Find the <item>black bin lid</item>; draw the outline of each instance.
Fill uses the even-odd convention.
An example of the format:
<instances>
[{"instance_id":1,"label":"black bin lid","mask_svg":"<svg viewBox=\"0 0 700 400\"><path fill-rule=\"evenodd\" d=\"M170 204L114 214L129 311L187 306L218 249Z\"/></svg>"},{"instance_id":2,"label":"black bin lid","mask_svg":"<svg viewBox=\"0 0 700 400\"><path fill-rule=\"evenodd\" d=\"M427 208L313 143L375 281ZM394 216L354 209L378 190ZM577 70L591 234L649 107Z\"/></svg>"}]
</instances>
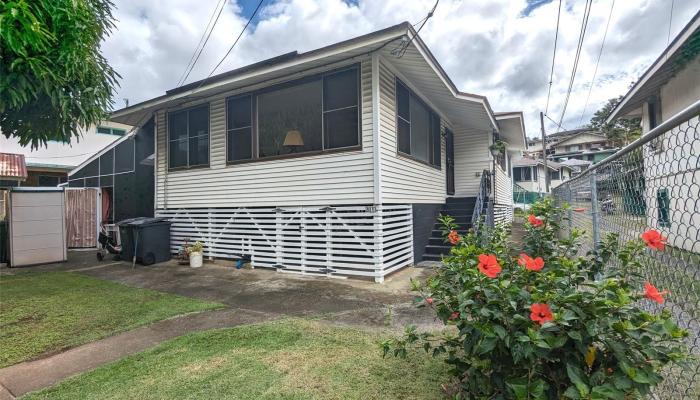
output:
<instances>
[{"instance_id":1,"label":"black bin lid","mask_svg":"<svg viewBox=\"0 0 700 400\"><path fill-rule=\"evenodd\" d=\"M126 226L139 227L152 225L156 225L165 223L170 224L170 221L165 218L153 217L135 217L137 218L126 219L118 222L117 225L120 226Z\"/></svg>"}]
</instances>

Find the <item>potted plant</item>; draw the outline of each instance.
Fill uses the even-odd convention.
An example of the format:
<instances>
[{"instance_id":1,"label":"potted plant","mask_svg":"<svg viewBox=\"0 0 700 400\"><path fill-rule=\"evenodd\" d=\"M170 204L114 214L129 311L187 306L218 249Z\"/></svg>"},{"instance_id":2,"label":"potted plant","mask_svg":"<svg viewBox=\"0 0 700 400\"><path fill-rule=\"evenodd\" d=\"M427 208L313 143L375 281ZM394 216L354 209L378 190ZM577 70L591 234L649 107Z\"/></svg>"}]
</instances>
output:
<instances>
[{"instance_id":1,"label":"potted plant","mask_svg":"<svg viewBox=\"0 0 700 400\"><path fill-rule=\"evenodd\" d=\"M187 252L189 256L189 261L190 267L194 268L198 268L202 266L203 262L203 244L197 240L195 243L187 247Z\"/></svg>"},{"instance_id":2,"label":"potted plant","mask_svg":"<svg viewBox=\"0 0 700 400\"><path fill-rule=\"evenodd\" d=\"M506 149L506 143L500 140L496 140L493 144L489 146L489 149L491 153L494 157L504 154Z\"/></svg>"},{"instance_id":3,"label":"potted plant","mask_svg":"<svg viewBox=\"0 0 700 400\"><path fill-rule=\"evenodd\" d=\"M189 239L185 239L182 245L177 254L177 255L176 259L179 265L188 265L189 263Z\"/></svg>"}]
</instances>

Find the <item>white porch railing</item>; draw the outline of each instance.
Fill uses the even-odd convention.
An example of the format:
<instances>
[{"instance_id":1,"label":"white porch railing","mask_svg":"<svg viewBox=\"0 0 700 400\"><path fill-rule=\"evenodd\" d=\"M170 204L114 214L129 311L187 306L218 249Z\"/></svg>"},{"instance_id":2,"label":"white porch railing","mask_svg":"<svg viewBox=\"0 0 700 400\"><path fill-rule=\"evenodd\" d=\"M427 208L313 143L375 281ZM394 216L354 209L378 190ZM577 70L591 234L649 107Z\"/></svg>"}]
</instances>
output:
<instances>
[{"instance_id":1,"label":"white porch railing","mask_svg":"<svg viewBox=\"0 0 700 400\"><path fill-rule=\"evenodd\" d=\"M336 276L357 276L372 277L380 283L387 274L413 263L412 209L410 205L383 205L377 206L301 207L257 208L162 209L157 211L157 216L171 219L171 251L176 254L185 240L202 242L205 246L204 255L208 257L236 259L242 256L249 257L254 267L274 268L282 272Z\"/></svg>"}]
</instances>

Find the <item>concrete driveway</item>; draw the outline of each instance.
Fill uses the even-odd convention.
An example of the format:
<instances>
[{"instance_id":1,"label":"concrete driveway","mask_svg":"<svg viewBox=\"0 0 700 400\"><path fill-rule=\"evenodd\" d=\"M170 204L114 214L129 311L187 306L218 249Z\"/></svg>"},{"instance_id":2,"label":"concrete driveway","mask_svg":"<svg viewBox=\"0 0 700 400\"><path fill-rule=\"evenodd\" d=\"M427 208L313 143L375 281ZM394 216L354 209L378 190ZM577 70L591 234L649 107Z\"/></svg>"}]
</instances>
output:
<instances>
[{"instance_id":1,"label":"concrete driveway","mask_svg":"<svg viewBox=\"0 0 700 400\"><path fill-rule=\"evenodd\" d=\"M382 284L355 279L344 279L283 273L265 269L234 269L233 262L220 260L205 263L203 267L195 269L180 265L173 261L147 266L137 265L132 270L130 262L97 261L93 251L69 251L69 262L16 269L3 269L3 274L33 271L68 271L132 286L227 304L233 308L284 316L316 317L346 324L391 327L401 329L406 325L412 324L422 327L439 328L430 310L418 310L412 304L415 294L410 291L410 279L425 279L432 271L428 268L407 268L391 276Z\"/></svg>"}]
</instances>

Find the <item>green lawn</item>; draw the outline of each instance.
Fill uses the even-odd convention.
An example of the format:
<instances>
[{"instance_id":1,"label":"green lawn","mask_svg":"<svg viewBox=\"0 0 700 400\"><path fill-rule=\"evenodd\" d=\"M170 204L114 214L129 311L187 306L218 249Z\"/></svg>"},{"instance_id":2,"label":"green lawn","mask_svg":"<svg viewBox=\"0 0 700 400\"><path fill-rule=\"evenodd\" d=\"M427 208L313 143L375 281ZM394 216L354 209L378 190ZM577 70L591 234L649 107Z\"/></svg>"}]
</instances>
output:
<instances>
[{"instance_id":1,"label":"green lawn","mask_svg":"<svg viewBox=\"0 0 700 400\"><path fill-rule=\"evenodd\" d=\"M80 275L62 272L28 273L0 277L0 368L36 357L43 354L55 352L89 342L159 320L177 315L224 307L221 305L123 285Z\"/></svg>"},{"instance_id":2,"label":"green lawn","mask_svg":"<svg viewBox=\"0 0 700 400\"><path fill-rule=\"evenodd\" d=\"M286 320L276 322L195 333L180 337L145 351L67 380L54 387L28 395L25 399L69 399L86 398L115 399L216 398L249 399L442 399L440 384L448 375L446 366L442 361L421 353L412 354L408 359L382 358L378 344L383 337L379 334L355 329L334 327L324 323L304 320Z\"/></svg>"}]
</instances>

